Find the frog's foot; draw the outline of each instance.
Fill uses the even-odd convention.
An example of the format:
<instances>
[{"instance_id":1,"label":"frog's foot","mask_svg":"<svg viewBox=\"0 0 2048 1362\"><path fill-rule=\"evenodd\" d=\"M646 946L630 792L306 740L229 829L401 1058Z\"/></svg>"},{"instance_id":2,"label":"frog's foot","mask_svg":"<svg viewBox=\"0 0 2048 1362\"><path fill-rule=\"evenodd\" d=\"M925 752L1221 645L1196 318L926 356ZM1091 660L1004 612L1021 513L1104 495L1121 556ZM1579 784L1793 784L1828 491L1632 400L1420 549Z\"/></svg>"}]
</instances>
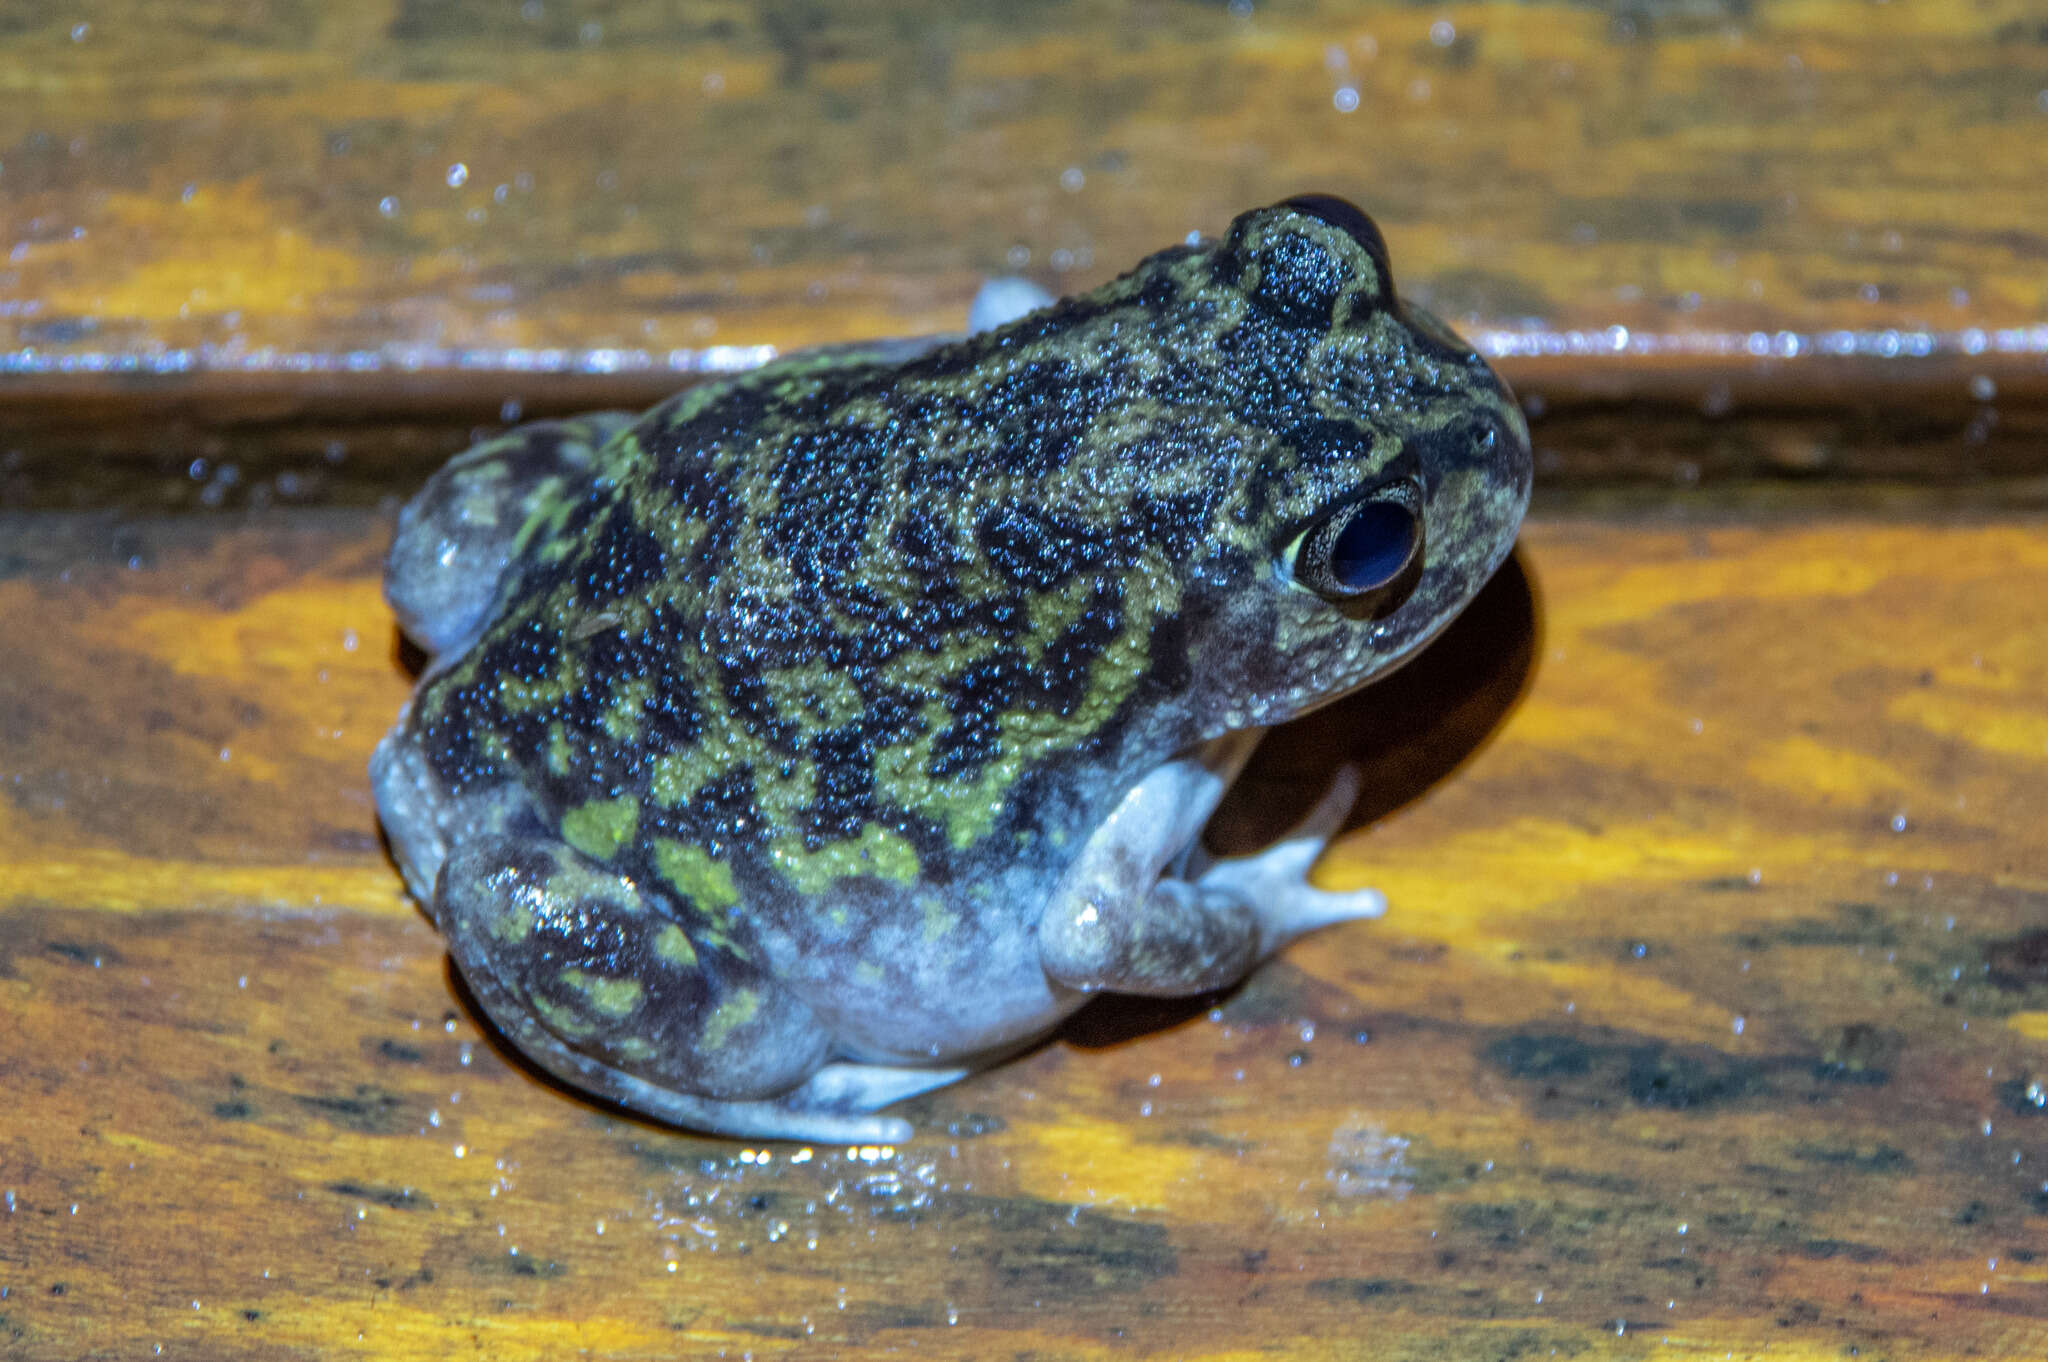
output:
<instances>
[{"instance_id":1,"label":"frog's foot","mask_svg":"<svg viewBox=\"0 0 2048 1362\"><path fill-rule=\"evenodd\" d=\"M531 422L473 446L444 465L400 512L396 534L386 562L385 591L406 633L433 655L459 655L487 623L497 601L502 577L518 551L523 530L535 516L575 500L588 485L597 451L633 419L625 413L599 412L564 420Z\"/></svg>"},{"instance_id":2,"label":"frog's foot","mask_svg":"<svg viewBox=\"0 0 2048 1362\"><path fill-rule=\"evenodd\" d=\"M1308 873L1355 804L1363 783L1359 768L1348 764L1339 769L1315 807L1281 839L1258 854L1216 861L1200 872L1195 882L1203 891L1248 904L1260 928L1257 955L1262 959L1308 931L1346 921L1382 916L1387 906L1383 893L1369 888L1336 892L1317 889L1307 882Z\"/></svg>"},{"instance_id":3,"label":"frog's foot","mask_svg":"<svg viewBox=\"0 0 2048 1362\"><path fill-rule=\"evenodd\" d=\"M674 908L562 843L541 837L484 836L456 844L441 867L431 908L459 971L483 1010L515 1047L560 1079L661 1119L727 1133L816 1138L894 1138L900 1125L850 1115L911 1090L880 1076L862 1086L827 1065L833 1039L804 1002L759 967L742 944L725 937L717 920Z\"/></svg>"},{"instance_id":4,"label":"frog's foot","mask_svg":"<svg viewBox=\"0 0 2048 1362\"><path fill-rule=\"evenodd\" d=\"M676 1126L744 1138L797 1140L846 1145L900 1144L914 1135L912 1124L903 1118L869 1114L880 1108L957 1081L972 1071L966 1068L920 1069L840 1062L826 1064L799 1086L779 1096L761 1100L721 1100L672 1091L620 1070L605 1070L586 1057L569 1052L561 1058L574 1067L566 1070L535 1056L538 1063L582 1088L599 1092L634 1110Z\"/></svg>"},{"instance_id":5,"label":"frog's foot","mask_svg":"<svg viewBox=\"0 0 2048 1362\"><path fill-rule=\"evenodd\" d=\"M1259 855L1222 861L1197 870L1188 844L1250 747L1237 751L1217 747L1169 762L1133 788L1077 861L1039 922L1040 957L1049 977L1071 988L1176 996L1222 987L1242 977L1259 959L1309 929L1384 912L1385 900L1374 890L1333 893L1310 888L1304 876L1354 802L1360 785L1356 769L1343 769L1310 815L1282 841ZM1161 875L1161 868L1183 858L1183 873Z\"/></svg>"}]
</instances>

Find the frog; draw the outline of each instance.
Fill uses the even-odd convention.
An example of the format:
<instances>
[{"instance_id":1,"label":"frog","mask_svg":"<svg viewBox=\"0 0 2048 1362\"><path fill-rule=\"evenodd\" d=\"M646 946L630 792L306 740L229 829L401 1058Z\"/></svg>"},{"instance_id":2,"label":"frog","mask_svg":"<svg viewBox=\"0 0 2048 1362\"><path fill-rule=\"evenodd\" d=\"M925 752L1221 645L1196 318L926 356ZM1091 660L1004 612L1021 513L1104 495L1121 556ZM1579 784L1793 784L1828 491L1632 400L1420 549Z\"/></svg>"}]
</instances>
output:
<instances>
[{"instance_id":1,"label":"frog","mask_svg":"<svg viewBox=\"0 0 2048 1362\"><path fill-rule=\"evenodd\" d=\"M396 866L438 930L469 997L512 1048L567 1087L668 1126L749 1139L895 1145L914 1130L892 1107L1019 1054L1099 993L1183 998L1228 988L1303 933L1384 912L1378 891L1314 886L1309 872L1363 790L1363 773L1343 765L1299 825L1263 851L1219 858L1203 845L1203 827L1266 729L1348 695L1404 663L1452 620L1510 554L1531 488L1529 430L1509 388L1449 326L1397 294L1380 228L1348 199L1309 193L1238 215L1221 237L1190 236L1097 288L1061 299L1010 286L962 335L801 351L683 391L640 416L611 412L517 426L454 457L398 515L385 592L423 660L412 695L370 765L375 801Z\"/></svg>"}]
</instances>

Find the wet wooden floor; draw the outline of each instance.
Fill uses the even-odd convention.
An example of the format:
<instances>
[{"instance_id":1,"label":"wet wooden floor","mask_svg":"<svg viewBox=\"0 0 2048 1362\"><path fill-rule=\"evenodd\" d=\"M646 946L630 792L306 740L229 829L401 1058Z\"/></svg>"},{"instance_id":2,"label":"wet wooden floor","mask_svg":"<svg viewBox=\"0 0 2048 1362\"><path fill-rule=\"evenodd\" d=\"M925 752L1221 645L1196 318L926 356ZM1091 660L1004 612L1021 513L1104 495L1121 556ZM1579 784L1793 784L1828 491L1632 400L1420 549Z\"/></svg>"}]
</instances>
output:
<instances>
[{"instance_id":1,"label":"wet wooden floor","mask_svg":"<svg viewBox=\"0 0 2048 1362\"><path fill-rule=\"evenodd\" d=\"M2048 244L2048 46L2038 0L1121 4L379 0L336 6L217 0L0 6L0 1358L821 1358L1934 1359L2048 1357ZM483 1028L380 844L363 766L410 683L375 579L394 504L476 429L563 410L650 402L690 376L792 346L957 327L981 278L1013 269L1072 290L1253 205L1314 188L1357 198L1384 226L1402 289L1481 341L1536 416L1539 507L1507 572L1406 672L1272 738L1214 829L1226 849L1275 833L1346 757L1371 772L1367 795L1319 874L1388 891L1389 915L1303 941L1232 994L1182 1005L1098 1004L1028 1056L907 1106L920 1134L900 1148L809 1148L696 1138L598 1108L521 1067Z\"/></svg>"},{"instance_id":2,"label":"wet wooden floor","mask_svg":"<svg viewBox=\"0 0 2048 1362\"><path fill-rule=\"evenodd\" d=\"M408 688L374 575L387 524L373 512L276 511L215 519L15 518L0 526L0 1073L10 1104L0 1128L0 1350L21 1357L558 1356L1360 1357L1721 1356L1924 1358L2037 1354L2048 1328L2048 636L2039 625L2048 524L2023 512L1920 519L1820 512L1764 527L1554 514L1533 522L1513 563L1443 640L1396 679L1276 735L1224 822L1225 845L1256 841L1343 755L1371 763L1373 789L1320 875L1389 892L1390 915L1304 941L1234 994L1187 1005L1100 1005L1028 1057L908 1106L919 1136L895 1148L759 1146L681 1134L596 1108L521 1068L481 1027L380 847L362 766Z\"/></svg>"}]
</instances>

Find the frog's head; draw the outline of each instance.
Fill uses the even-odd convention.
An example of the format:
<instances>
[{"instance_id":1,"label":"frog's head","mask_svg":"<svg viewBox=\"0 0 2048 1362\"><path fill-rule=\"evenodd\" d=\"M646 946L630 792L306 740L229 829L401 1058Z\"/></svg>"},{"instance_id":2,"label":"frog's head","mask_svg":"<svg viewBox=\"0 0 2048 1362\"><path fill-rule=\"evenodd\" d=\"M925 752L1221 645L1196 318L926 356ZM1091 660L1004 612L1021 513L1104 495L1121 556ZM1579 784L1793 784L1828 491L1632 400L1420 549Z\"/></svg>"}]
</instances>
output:
<instances>
[{"instance_id":1,"label":"frog's head","mask_svg":"<svg viewBox=\"0 0 2048 1362\"><path fill-rule=\"evenodd\" d=\"M1365 213L1339 198L1312 194L1239 216L1224 240L1179 262L1174 272L1185 282L1194 266L1216 320L1219 400L1237 414L1234 489L1211 507L1208 536L1184 576L1193 712L1185 716L1207 733L1287 718L1339 697L1402 663L1449 622L1488 580L1510 550L1529 494L1532 465L1527 427L1508 389L1475 352L1434 317L1397 299L1381 234Z\"/></svg>"}]
</instances>

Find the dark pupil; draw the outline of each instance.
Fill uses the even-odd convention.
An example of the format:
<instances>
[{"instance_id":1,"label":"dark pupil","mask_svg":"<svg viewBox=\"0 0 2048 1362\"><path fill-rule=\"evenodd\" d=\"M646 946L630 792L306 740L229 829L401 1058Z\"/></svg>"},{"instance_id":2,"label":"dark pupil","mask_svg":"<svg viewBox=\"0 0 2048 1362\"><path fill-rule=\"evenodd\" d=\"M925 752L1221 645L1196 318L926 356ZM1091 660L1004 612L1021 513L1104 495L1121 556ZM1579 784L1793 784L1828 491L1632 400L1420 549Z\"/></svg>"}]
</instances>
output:
<instances>
[{"instance_id":1,"label":"dark pupil","mask_svg":"<svg viewBox=\"0 0 2048 1362\"><path fill-rule=\"evenodd\" d=\"M1335 539L1330 556L1330 577L1347 592L1362 592L1385 584L1397 575L1407 563L1413 543L1415 523L1411 511L1396 503L1370 502L1358 507Z\"/></svg>"}]
</instances>

